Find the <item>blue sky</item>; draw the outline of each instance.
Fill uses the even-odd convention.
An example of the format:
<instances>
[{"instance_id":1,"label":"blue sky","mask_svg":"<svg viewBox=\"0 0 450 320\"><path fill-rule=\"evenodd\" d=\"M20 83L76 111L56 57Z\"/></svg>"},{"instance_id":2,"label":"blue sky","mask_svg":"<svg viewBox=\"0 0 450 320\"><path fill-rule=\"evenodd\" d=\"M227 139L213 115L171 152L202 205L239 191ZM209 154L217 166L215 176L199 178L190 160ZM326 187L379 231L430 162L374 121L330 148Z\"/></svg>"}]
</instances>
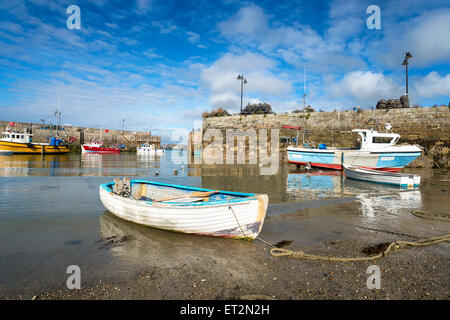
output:
<instances>
[{"instance_id":1,"label":"blue sky","mask_svg":"<svg viewBox=\"0 0 450 320\"><path fill-rule=\"evenodd\" d=\"M381 98L399 98L404 92L404 68L401 64L406 50L411 52L409 92L411 103L424 105L449 104L450 97L450 1L444 1L294 1L159 1L155 0L119 1L96 0L88 1L0 0L0 119L19 121L55 121L51 114L56 108L62 111L62 122L66 124L121 129L123 118L127 130L149 130L163 136L163 141L168 142L174 129L189 129L198 125L202 112L221 107L237 113L240 106L240 85L236 75L243 73L248 81L244 89L244 103L262 101L270 103L276 113L289 112L302 106L303 72L305 68L307 102L317 110L347 110L355 106L370 108ZM66 8L74 4L81 9L81 30L68 30ZM368 17L367 6L377 4L381 11L381 29L368 29L366 23Z\"/></svg>"}]
</instances>

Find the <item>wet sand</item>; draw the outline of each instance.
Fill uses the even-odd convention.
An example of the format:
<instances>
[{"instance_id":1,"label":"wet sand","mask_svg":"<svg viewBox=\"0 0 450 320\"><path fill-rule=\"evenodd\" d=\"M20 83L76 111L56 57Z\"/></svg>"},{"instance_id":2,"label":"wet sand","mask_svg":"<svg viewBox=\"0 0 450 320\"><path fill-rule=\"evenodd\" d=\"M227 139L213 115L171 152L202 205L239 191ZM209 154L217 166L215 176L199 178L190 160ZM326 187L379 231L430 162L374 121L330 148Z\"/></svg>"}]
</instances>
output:
<instances>
[{"instance_id":1,"label":"wet sand","mask_svg":"<svg viewBox=\"0 0 450 320\"><path fill-rule=\"evenodd\" d=\"M449 299L449 264L448 243L427 247L406 249L375 261L359 262L336 262L304 260L286 257L272 257L269 253L270 247L260 241L249 242L238 240L207 238L173 233L141 227L119 219L106 212L101 217L101 232L104 239L114 237L119 240L126 234L126 241L114 243L104 242L105 249L113 251L125 264L130 261L129 269L123 275L110 280L105 279L82 284L81 290L67 290L63 284L58 288L26 295L9 295L2 298L36 299L250 299L254 298L291 299ZM446 223L411 216L405 217L402 229L387 222L376 227L370 227L361 223L355 214L360 208L350 198L347 202L342 200L325 206L315 207L314 203L298 203L270 205L267 224L260 237L272 243L284 240L296 239L288 248L321 255L344 256L366 256L360 251L367 246L399 240L415 241L421 238L450 233L450 225ZM289 215L297 215L302 212L301 229L287 230L281 239L272 220L289 219ZM368 290L366 283L368 276L367 267L374 264L381 268L381 290ZM131 261L140 260L141 267L136 267Z\"/></svg>"}]
</instances>

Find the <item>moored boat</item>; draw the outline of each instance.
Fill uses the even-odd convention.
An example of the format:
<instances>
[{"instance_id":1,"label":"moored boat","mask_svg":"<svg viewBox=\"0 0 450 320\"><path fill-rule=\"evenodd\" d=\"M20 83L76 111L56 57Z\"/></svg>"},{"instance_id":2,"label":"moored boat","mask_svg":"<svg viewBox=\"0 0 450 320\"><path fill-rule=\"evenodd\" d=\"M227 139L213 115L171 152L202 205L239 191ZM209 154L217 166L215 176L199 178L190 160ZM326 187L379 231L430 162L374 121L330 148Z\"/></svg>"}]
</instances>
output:
<instances>
[{"instance_id":1,"label":"moored boat","mask_svg":"<svg viewBox=\"0 0 450 320\"><path fill-rule=\"evenodd\" d=\"M264 194L243 193L205 189L140 180L124 180L117 179L113 182L100 185L100 198L103 204L109 212L123 219L144 225L161 229L192 234L246 239L251 240L257 237L262 228L268 204L268 196Z\"/></svg>"},{"instance_id":2,"label":"moored boat","mask_svg":"<svg viewBox=\"0 0 450 320\"><path fill-rule=\"evenodd\" d=\"M148 155L163 155L165 151L164 149L156 148L154 145L146 143L136 148L137 154Z\"/></svg>"},{"instance_id":3,"label":"moored boat","mask_svg":"<svg viewBox=\"0 0 450 320\"><path fill-rule=\"evenodd\" d=\"M344 173L347 177L351 179L369 182L389 185L393 186L397 186L403 189L414 188L419 187L421 178L420 176L412 174L397 173L389 172L383 172L378 170L374 170L357 167L348 166L344 165Z\"/></svg>"},{"instance_id":4,"label":"moored boat","mask_svg":"<svg viewBox=\"0 0 450 320\"><path fill-rule=\"evenodd\" d=\"M69 153L70 150L60 137L53 137L49 139L49 143L40 143L32 142L33 135L31 129L27 131L21 132L12 131L8 128L3 132L0 141L0 154L4 155L9 154L58 154Z\"/></svg>"},{"instance_id":5,"label":"moored boat","mask_svg":"<svg viewBox=\"0 0 450 320\"><path fill-rule=\"evenodd\" d=\"M103 147L103 143L98 141L92 141L91 143L83 144L81 147L82 153L99 153L116 154L120 153L120 149L118 148L113 148Z\"/></svg>"},{"instance_id":6,"label":"moored boat","mask_svg":"<svg viewBox=\"0 0 450 320\"><path fill-rule=\"evenodd\" d=\"M361 139L360 149L329 148L325 145L319 145L319 148L299 147L295 147L291 146L287 148L288 160L291 163L303 165L309 164L314 167L319 167L339 170L343 170L343 165L352 166L356 166L371 169L394 172L398 171L413 161L413 160L422 155L422 151L418 146L408 145L395 145L400 138L400 134L390 133L380 133L376 131L367 129L356 129L352 132L357 132Z\"/></svg>"}]
</instances>

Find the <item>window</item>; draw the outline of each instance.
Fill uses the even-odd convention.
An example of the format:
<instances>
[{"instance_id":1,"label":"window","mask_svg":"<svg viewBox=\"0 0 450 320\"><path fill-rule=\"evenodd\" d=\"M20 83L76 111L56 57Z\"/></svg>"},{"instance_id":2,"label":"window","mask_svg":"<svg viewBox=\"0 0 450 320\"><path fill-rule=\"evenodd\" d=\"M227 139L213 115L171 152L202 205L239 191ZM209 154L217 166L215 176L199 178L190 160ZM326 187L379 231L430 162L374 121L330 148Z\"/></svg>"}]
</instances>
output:
<instances>
[{"instance_id":1,"label":"window","mask_svg":"<svg viewBox=\"0 0 450 320\"><path fill-rule=\"evenodd\" d=\"M372 142L375 143L382 143L386 144L390 143L393 138L391 137L373 137L373 138Z\"/></svg>"}]
</instances>

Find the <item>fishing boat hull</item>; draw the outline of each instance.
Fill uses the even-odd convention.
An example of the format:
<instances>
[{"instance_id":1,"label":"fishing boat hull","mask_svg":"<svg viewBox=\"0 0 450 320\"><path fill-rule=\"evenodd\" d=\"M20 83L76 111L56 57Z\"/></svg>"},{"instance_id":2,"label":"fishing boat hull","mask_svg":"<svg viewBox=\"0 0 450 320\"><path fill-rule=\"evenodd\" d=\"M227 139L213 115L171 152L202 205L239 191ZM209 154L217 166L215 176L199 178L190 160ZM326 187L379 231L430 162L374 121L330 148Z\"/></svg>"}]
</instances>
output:
<instances>
[{"instance_id":1,"label":"fishing boat hull","mask_svg":"<svg viewBox=\"0 0 450 320\"><path fill-rule=\"evenodd\" d=\"M370 170L362 168L356 167L344 166L344 173L348 178L361 181L383 184L400 187L400 188L405 189L415 188L419 187L421 178L420 176L412 174L393 173L387 172L381 172L377 170Z\"/></svg>"},{"instance_id":2,"label":"fishing boat hull","mask_svg":"<svg viewBox=\"0 0 450 320\"><path fill-rule=\"evenodd\" d=\"M43 144L37 143L26 143L14 142L0 141L0 154L62 154L71 152L67 146L55 146L47 144L41 143Z\"/></svg>"},{"instance_id":3,"label":"fishing boat hull","mask_svg":"<svg viewBox=\"0 0 450 320\"><path fill-rule=\"evenodd\" d=\"M349 149L313 149L307 148L289 147L287 151L289 163L304 165L309 164L314 167L318 167L339 170L343 170L343 165L355 166L391 172L396 172L400 170L422 154L420 148L413 147L409 150L405 150L381 151L378 150L370 151L353 150Z\"/></svg>"},{"instance_id":4,"label":"fishing boat hull","mask_svg":"<svg viewBox=\"0 0 450 320\"><path fill-rule=\"evenodd\" d=\"M100 199L107 210L118 217L139 224L160 229L191 234L221 237L252 239L256 238L261 230L264 220L268 204L268 196L263 194L248 194L220 191L213 197L217 199L198 202L159 202L151 200L135 200L143 197L147 198L156 192L164 192L169 189L187 193L192 192L209 192L213 190L165 184L141 180L131 180L131 186L133 198L122 197L114 192L114 183L100 185Z\"/></svg>"},{"instance_id":5,"label":"fishing boat hull","mask_svg":"<svg viewBox=\"0 0 450 320\"><path fill-rule=\"evenodd\" d=\"M92 146L86 145L82 145L81 147L82 153L95 153L114 154L118 154L120 153L120 149L118 148L109 148Z\"/></svg>"}]
</instances>

